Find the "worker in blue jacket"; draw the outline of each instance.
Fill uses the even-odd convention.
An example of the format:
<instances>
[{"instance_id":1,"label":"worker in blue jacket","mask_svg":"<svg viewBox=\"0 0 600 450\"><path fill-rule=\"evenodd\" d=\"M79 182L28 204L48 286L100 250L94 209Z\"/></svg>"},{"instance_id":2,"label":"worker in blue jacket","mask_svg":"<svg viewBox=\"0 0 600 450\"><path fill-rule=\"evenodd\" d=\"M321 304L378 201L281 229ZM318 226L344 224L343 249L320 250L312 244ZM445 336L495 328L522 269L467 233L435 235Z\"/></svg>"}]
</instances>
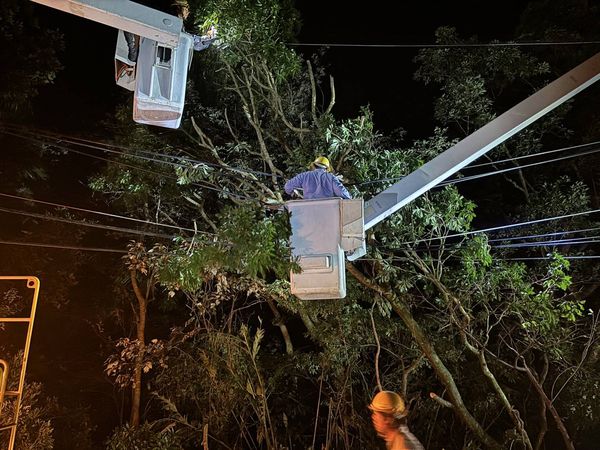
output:
<instances>
[{"instance_id":1,"label":"worker in blue jacket","mask_svg":"<svg viewBox=\"0 0 600 450\"><path fill-rule=\"evenodd\" d=\"M286 183L284 187L285 192L289 195L293 194L295 190L303 190L303 199L319 199L337 197L348 199L352 198L350 194L339 179L331 173L332 169L329 159L323 156L319 156L310 165L311 170L303 172L295 176Z\"/></svg>"}]
</instances>

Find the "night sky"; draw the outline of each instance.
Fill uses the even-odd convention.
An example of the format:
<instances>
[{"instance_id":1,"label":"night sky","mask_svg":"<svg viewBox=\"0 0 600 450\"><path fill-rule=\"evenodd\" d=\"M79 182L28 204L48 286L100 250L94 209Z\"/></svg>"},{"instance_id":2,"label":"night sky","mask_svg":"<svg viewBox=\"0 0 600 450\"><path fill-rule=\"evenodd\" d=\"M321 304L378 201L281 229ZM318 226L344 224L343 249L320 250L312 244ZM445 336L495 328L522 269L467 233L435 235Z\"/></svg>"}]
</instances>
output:
<instances>
[{"instance_id":1,"label":"night sky","mask_svg":"<svg viewBox=\"0 0 600 450\"><path fill-rule=\"evenodd\" d=\"M370 2L368 11L361 8L350 8L343 1L327 2L326 10L314 1L300 1L296 4L302 13L303 25L298 42L379 44L400 44L433 43L435 30L441 26L455 26L462 37L477 35L482 43L493 39L504 40L509 39L527 2L512 0L493 3L469 0L456 2L440 1L418 2ZM413 60L419 50L402 48L342 48L330 47L328 65L329 72L335 77L338 103L335 112L342 117L352 117L357 115L361 106L369 104L375 113L375 125L386 131L400 126L406 129L413 138L427 136L431 130L432 104L430 94L422 84L411 79L416 68ZM300 47L304 52L310 49Z\"/></svg>"}]
</instances>

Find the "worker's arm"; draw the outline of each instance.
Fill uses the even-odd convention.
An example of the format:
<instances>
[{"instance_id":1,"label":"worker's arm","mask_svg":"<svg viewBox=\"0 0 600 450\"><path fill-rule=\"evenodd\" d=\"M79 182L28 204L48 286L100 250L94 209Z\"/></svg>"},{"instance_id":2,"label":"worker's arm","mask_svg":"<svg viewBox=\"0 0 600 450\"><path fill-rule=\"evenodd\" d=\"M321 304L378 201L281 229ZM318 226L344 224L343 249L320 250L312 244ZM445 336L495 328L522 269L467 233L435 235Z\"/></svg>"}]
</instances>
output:
<instances>
[{"instance_id":1,"label":"worker's arm","mask_svg":"<svg viewBox=\"0 0 600 450\"><path fill-rule=\"evenodd\" d=\"M288 195L292 195L293 191L296 189L302 189L305 173L301 173L292 178L292 179L288 180L284 186L284 190Z\"/></svg>"},{"instance_id":2,"label":"worker's arm","mask_svg":"<svg viewBox=\"0 0 600 450\"><path fill-rule=\"evenodd\" d=\"M352 197L348 190L346 189L342 183L338 178L334 176L333 179L333 190L336 196L345 199L351 199Z\"/></svg>"}]
</instances>

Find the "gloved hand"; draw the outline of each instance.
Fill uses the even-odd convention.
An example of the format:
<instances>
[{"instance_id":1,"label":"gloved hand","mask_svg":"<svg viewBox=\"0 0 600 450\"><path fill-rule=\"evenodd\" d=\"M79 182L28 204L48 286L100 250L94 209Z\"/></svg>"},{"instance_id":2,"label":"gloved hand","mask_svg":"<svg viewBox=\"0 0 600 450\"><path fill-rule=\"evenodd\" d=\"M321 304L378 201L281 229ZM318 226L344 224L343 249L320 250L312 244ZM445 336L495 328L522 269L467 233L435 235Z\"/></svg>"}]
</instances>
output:
<instances>
[{"instance_id":1,"label":"gloved hand","mask_svg":"<svg viewBox=\"0 0 600 450\"><path fill-rule=\"evenodd\" d=\"M266 204L280 204L285 203L284 199L282 198L281 193L277 192L271 196L267 197L263 197L263 202Z\"/></svg>"}]
</instances>

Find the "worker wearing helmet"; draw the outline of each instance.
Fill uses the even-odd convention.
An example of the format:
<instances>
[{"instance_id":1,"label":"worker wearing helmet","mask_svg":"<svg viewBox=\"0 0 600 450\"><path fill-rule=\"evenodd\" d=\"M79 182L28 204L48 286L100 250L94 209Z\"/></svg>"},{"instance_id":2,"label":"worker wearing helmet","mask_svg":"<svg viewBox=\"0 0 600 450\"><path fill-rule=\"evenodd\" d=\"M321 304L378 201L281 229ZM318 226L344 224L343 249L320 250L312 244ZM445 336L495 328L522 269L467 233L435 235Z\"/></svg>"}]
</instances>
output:
<instances>
[{"instance_id":1,"label":"worker wearing helmet","mask_svg":"<svg viewBox=\"0 0 600 450\"><path fill-rule=\"evenodd\" d=\"M337 177L332 174L332 167L327 157L319 156L309 166L310 170L301 173L295 176L286 183L284 187L285 192L289 195L293 194L295 190L303 190L303 199L318 199L334 197L340 197L344 199L348 199L352 198L348 191Z\"/></svg>"},{"instance_id":2,"label":"worker wearing helmet","mask_svg":"<svg viewBox=\"0 0 600 450\"><path fill-rule=\"evenodd\" d=\"M381 391L375 395L369 407L372 413L372 419L373 425L378 435L384 439L388 450L424 450L423 446L415 436L410 431L406 423L406 419L408 412L402 397L396 393L391 391Z\"/></svg>"}]
</instances>

